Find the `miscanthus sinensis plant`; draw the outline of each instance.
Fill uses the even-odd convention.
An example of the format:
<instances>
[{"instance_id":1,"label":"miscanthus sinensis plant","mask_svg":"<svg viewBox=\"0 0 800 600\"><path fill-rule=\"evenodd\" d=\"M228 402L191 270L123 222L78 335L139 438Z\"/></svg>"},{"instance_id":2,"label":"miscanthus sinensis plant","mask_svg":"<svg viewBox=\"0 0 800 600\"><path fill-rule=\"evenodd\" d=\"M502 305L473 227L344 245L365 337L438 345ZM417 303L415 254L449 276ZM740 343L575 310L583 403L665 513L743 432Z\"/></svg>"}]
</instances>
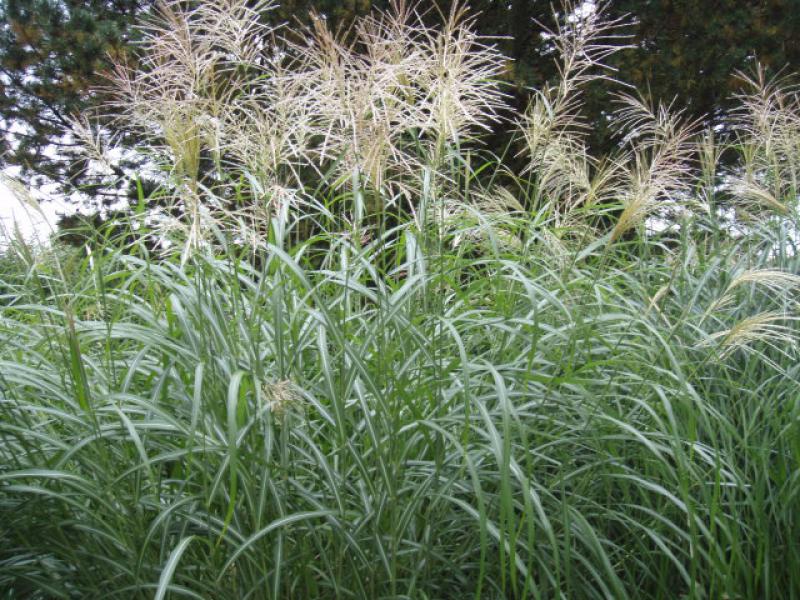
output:
<instances>
[{"instance_id":1,"label":"miscanthus sinensis plant","mask_svg":"<svg viewBox=\"0 0 800 600\"><path fill-rule=\"evenodd\" d=\"M466 9L456 4L438 29L425 24L419 8L398 0L389 12L364 17L348 32L337 34L329 29L323 16L314 15L310 29L298 31L276 30L261 24L262 15L273 7L272 2L250 3L235 1L189 5L176 2L159 4L154 20L144 28L143 58L133 69L121 63L111 82L120 100L111 107L117 126L151 134L157 159L170 174L168 188L185 214L188 246L197 247L209 225L240 216L255 230L263 229L272 214L288 201L297 209L298 193L321 185L334 191L355 180L367 191L365 208L346 207L351 221L382 211L401 190L407 197L420 186L419 174L426 166L442 164L448 148L466 143L499 119L506 102L497 80L507 60L489 42L475 35ZM225 199L244 193L237 183L243 178L247 183L246 210Z\"/></svg>"},{"instance_id":2,"label":"miscanthus sinensis plant","mask_svg":"<svg viewBox=\"0 0 800 600\"><path fill-rule=\"evenodd\" d=\"M468 13L456 7L436 29L409 4L358 22L348 36L331 34L321 16L303 33L268 28L260 19L269 3L162 3L154 15L137 69L119 67L117 119L152 136L143 151L162 171L162 214L141 213L90 236L84 249L34 248L13 234L0 258L0 593L7 598L729 598L796 598L800 587L800 411L798 383L797 91L757 73L725 138L633 94L613 99L620 146L610 157L594 157L584 140L579 94L592 77L609 77L601 63L626 41L600 11L564 9L550 37L561 59L561 79L535 92L524 115L509 114L499 80L505 60L488 41L474 35ZM492 127L513 128L523 172L516 173L480 148L480 133ZM105 142L87 129L88 153L102 161Z\"/></svg>"}]
</instances>

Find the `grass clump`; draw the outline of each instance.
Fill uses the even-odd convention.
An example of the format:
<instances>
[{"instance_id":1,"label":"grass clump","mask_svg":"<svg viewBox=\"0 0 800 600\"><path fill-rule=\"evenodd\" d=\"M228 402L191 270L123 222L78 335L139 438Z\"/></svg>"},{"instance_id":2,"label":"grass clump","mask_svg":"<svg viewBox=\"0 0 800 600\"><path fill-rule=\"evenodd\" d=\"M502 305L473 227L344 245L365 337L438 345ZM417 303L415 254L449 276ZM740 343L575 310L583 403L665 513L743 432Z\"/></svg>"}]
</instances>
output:
<instances>
[{"instance_id":1,"label":"grass clump","mask_svg":"<svg viewBox=\"0 0 800 600\"><path fill-rule=\"evenodd\" d=\"M733 136L720 142L668 109L625 97L616 116L623 138L614 157L594 158L583 142L576 96L608 51L616 25L572 9L554 34L564 61L563 82L536 94L526 115L505 121L519 128L523 173L480 150L476 133L502 116L498 55L457 10L435 31L405 5L358 24L355 42L329 34L320 21L302 48L287 35L278 58L251 42L266 31L250 20L252 6L231 2L223 21L216 5L164 5L144 71L120 71L133 124L153 128L151 158L164 167L160 199L172 202L171 211L135 214L119 239L100 231L81 251L33 251L19 240L8 246L0 273L0 587L7 597L382 598L795 598L800 587L800 515L796 215L790 129L769 124L797 122L796 94L764 84L746 99ZM771 193L776 203L740 194L743 180ZM450 81L435 69L468 65ZM723 152L740 157L734 167L718 163Z\"/></svg>"}]
</instances>

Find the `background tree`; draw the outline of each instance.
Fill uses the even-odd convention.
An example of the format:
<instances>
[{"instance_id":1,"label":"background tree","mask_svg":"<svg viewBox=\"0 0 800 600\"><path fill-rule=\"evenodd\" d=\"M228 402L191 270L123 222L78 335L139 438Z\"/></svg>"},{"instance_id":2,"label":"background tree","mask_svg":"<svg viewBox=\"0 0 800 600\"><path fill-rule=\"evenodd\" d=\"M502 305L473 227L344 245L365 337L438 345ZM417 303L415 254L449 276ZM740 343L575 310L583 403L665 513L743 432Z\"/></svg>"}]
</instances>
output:
<instances>
[{"instance_id":1,"label":"background tree","mask_svg":"<svg viewBox=\"0 0 800 600\"><path fill-rule=\"evenodd\" d=\"M617 0L609 6L614 15L629 13L632 17L633 49L615 56L614 61L624 79L639 89L648 89L654 98L668 101L675 98L678 107L686 107L695 118L705 115L719 122L734 103L732 96L741 87L735 71L751 69L757 60L774 72L786 69L794 71L800 68L800 0Z\"/></svg>"},{"instance_id":2,"label":"background tree","mask_svg":"<svg viewBox=\"0 0 800 600\"><path fill-rule=\"evenodd\" d=\"M147 9L147 0L1 0L0 5L0 153L3 165L20 167L23 176L36 186L56 181L67 194L87 182L86 163L76 153L76 132L70 117L90 112L106 100L102 89L112 56L120 57L129 51L135 29L131 25ZM116 199L112 193L107 201Z\"/></svg>"}]
</instances>

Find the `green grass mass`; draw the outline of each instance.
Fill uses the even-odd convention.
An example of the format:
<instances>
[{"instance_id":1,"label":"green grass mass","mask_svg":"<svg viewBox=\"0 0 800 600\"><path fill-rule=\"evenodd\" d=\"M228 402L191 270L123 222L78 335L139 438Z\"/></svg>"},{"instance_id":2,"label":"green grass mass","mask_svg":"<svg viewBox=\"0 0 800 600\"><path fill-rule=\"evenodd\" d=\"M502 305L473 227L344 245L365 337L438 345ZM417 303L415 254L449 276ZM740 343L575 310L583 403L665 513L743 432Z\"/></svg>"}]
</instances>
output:
<instances>
[{"instance_id":1,"label":"green grass mass","mask_svg":"<svg viewBox=\"0 0 800 600\"><path fill-rule=\"evenodd\" d=\"M127 218L55 239L43 248L12 238L0 258L0 598L391 599L797 599L800 595L800 370L797 359L800 257L797 253L800 108L797 91L757 77L723 140L667 109L628 97L614 113L624 134L616 156L592 158L579 127L580 90L609 49L592 14L584 29L568 19L554 35L565 81L537 93L528 112L515 118L518 145L503 159L483 153L468 133L501 113L502 95L490 82L502 60L473 38L458 14L438 33L390 16L362 23L364 56L320 27L292 70L247 79L248 68L220 68L223 52L255 62L260 47L247 43L247 3L224 15L208 3L187 16L173 2L165 25L151 30L153 71L123 75L137 127L155 123L149 159L162 167L163 186ZM251 89L267 80L309 121L280 121L284 103L259 113ZM172 31L200 37L196 78L184 82ZM442 56L473 73L460 81L432 77ZM202 100L220 73L229 74L234 86ZM241 136L209 137L208 123ZM276 135L290 151L274 154Z\"/></svg>"}]
</instances>

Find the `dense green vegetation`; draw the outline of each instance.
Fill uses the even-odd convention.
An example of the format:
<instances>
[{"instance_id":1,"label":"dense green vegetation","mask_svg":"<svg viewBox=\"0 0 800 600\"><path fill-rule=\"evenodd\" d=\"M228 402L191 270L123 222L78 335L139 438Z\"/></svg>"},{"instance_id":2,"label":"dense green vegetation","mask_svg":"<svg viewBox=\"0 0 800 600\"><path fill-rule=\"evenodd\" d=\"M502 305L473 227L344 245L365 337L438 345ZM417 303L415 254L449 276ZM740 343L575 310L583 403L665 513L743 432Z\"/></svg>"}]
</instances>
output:
<instances>
[{"instance_id":1,"label":"dense green vegetation","mask_svg":"<svg viewBox=\"0 0 800 600\"><path fill-rule=\"evenodd\" d=\"M455 15L441 30L427 28L410 14L363 21L363 46L345 47L320 23L311 44L285 50L291 61L266 73L247 62L249 10L234 2L222 12L210 4L188 14L175 5L148 32L152 60L146 71L119 71L125 126L141 128L148 158L164 166L160 196L172 209L155 216L143 208L124 222L88 234L83 248L37 247L13 238L0 264L0 589L7 598L730 598L797 598L800 593L800 376L797 359L797 184L800 167L800 105L795 92L755 76L724 141L665 110L626 97L615 114L622 141L618 153L601 161L587 153L578 111L582 91L608 53L608 26L594 13L555 30L563 80L538 92L530 108L512 124L524 170L514 173L474 142L505 102L494 80L503 59ZM104 147L88 148L101 164Z\"/></svg>"}]
</instances>

